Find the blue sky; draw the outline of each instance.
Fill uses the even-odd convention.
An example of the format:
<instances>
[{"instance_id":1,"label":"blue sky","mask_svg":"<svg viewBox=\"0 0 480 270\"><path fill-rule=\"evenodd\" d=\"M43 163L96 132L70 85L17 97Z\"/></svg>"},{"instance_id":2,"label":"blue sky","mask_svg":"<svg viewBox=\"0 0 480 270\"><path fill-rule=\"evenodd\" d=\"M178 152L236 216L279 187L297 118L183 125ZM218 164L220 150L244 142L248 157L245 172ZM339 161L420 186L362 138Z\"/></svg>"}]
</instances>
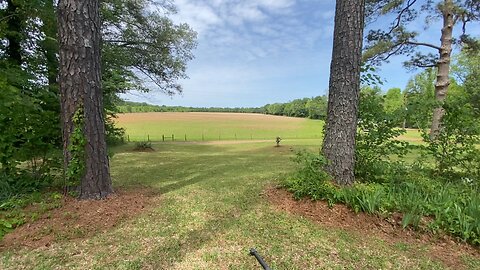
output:
<instances>
[{"instance_id":1,"label":"blue sky","mask_svg":"<svg viewBox=\"0 0 480 270\"><path fill-rule=\"evenodd\" d=\"M188 64L187 75L191 78L181 81L184 91L182 95L166 96L152 89L150 93L131 93L121 96L127 100L147 102L152 104L209 107L241 107L262 106L268 103L284 102L297 98L310 97L327 94L330 62L332 49L335 0L175 0L178 12L173 19L177 22L187 22L198 34L198 48L194 51L195 59ZM383 88L397 87L404 88L408 80L414 73L406 71L401 64L404 58L396 57L382 66L379 74L385 81ZM439 43L440 25L434 24L426 32L420 22L415 26L422 35L419 39ZM385 19L371 26L377 28L389 24ZM480 34L477 24L474 33Z\"/></svg>"}]
</instances>

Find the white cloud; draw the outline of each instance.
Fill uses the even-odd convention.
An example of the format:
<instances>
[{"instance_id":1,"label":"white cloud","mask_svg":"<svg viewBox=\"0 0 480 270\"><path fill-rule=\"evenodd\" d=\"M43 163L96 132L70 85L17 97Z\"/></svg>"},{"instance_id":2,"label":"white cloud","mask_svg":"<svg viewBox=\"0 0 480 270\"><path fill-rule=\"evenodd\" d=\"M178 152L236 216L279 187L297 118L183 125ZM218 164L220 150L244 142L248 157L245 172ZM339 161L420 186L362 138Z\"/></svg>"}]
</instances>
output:
<instances>
[{"instance_id":1,"label":"white cloud","mask_svg":"<svg viewBox=\"0 0 480 270\"><path fill-rule=\"evenodd\" d=\"M270 16L266 13L283 14L288 14L291 7L295 5L295 0L265 0L249 1L227 0L177 0L175 3L178 9L178 13L174 18L176 21L188 23L202 36L212 28L219 27L229 24L236 26L240 26L247 23L263 21Z\"/></svg>"},{"instance_id":2,"label":"white cloud","mask_svg":"<svg viewBox=\"0 0 480 270\"><path fill-rule=\"evenodd\" d=\"M196 59L190 63L187 72L190 79L181 81L184 88L184 96L171 99L153 92L143 97L132 97L136 100L149 100L153 103L194 105L197 99L197 105L210 104L217 106L226 105L247 105L253 103L259 105L270 102L265 100L278 94L287 100L289 91L299 97L311 95L301 93L308 81L320 81L318 87L307 87L311 93L318 89L324 89L328 81L327 74L331 52L331 31L333 25L332 10L332 1L322 0L175 0L178 12L173 19L177 22L185 22L198 32L198 47L195 53ZM230 98L230 103L226 102Z\"/></svg>"},{"instance_id":3,"label":"white cloud","mask_svg":"<svg viewBox=\"0 0 480 270\"><path fill-rule=\"evenodd\" d=\"M213 8L203 3L189 0L177 0L175 3L179 11L174 17L173 17L175 21L188 23L195 30L201 35L211 27L222 23L222 19Z\"/></svg>"}]
</instances>

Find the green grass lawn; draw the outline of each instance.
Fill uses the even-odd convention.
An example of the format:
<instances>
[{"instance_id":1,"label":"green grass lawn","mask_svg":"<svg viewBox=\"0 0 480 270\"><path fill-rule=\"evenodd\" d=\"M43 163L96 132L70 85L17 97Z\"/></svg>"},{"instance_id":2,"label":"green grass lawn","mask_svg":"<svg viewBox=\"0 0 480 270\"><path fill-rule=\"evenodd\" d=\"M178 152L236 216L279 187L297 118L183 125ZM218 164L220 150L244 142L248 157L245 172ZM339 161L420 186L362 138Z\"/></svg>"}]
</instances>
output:
<instances>
[{"instance_id":1,"label":"green grass lawn","mask_svg":"<svg viewBox=\"0 0 480 270\"><path fill-rule=\"evenodd\" d=\"M430 256L428 246L401 243L392 244L378 238L367 238L359 233L324 227L305 218L277 210L261 194L267 185L278 183L279 179L294 168L290 159L295 151L305 148L315 151L319 149L320 140L284 140L280 148L273 147L274 143L208 144L154 143L155 152L132 152L133 145L125 145L114 149L115 155L111 161L112 178L116 187L126 188L144 186L160 194L160 203L140 216L123 222L114 230L79 241L65 241L56 243L51 246L34 249L24 248L13 251L6 251L1 254L0 269L261 269L257 263L248 253L249 247L256 247L274 269L443 269L445 265ZM478 257L464 256L465 262L469 269L480 268Z\"/></svg>"},{"instance_id":2,"label":"green grass lawn","mask_svg":"<svg viewBox=\"0 0 480 270\"><path fill-rule=\"evenodd\" d=\"M229 140L273 140L278 136L284 139L318 139L322 137L323 131L324 121L301 118L297 118L257 114L229 113L181 113L139 113L119 114L117 121L117 125L125 129L127 137L131 141L162 141L162 135L169 137L174 136L176 141L206 141ZM414 144L419 144L423 142L419 130L409 129L399 138ZM171 141L170 137L166 140Z\"/></svg>"},{"instance_id":3,"label":"green grass lawn","mask_svg":"<svg viewBox=\"0 0 480 270\"><path fill-rule=\"evenodd\" d=\"M422 144L423 142L422 136L420 130L414 129L407 129L405 134L401 135L400 138L402 140L408 141L409 143L416 144Z\"/></svg>"},{"instance_id":4,"label":"green grass lawn","mask_svg":"<svg viewBox=\"0 0 480 270\"><path fill-rule=\"evenodd\" d=\"M131 141L145 141L149 139L152 141L162 141L162 134L169 137L173 134L177 141L185 141L185 136L188 141L234 140L255 140L274 139L278 136L285 139L304 138L312 139L321 137L324 121L317 120L257 114L225 113L131 113L129 114L120 114L117 122L119 127L125 128L126 134Z\"/></svg>"}]
</instances>

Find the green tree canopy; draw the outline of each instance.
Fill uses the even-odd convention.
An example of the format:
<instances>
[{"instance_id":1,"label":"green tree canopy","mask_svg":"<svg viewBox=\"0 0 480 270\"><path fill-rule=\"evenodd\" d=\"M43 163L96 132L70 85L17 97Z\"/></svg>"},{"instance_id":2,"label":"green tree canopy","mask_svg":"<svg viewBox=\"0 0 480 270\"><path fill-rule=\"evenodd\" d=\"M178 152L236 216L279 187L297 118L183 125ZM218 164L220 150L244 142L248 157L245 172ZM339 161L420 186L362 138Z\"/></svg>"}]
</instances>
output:
<instances>
[{"instance_id":1,"label":"green tree canopy","mask_svg":"<svg viewBox=\"0 0 480 270\"><path fill-rule=\"evenodd\" d=\"M196 47L196 33L186 24L174 24L168 16L175 12L174 6L165 1L159 2L154 2L147 0L104 0L102 4L101 12L103 24L102 28L103 44L102 53L104 80L107 89L116 92L123 92L127 90L147 90L146 84L152 83L161 91L169 95L183 91L177 80L186 78L186 63L193 58L193 51Z\"/></svg>"}]
</instances>

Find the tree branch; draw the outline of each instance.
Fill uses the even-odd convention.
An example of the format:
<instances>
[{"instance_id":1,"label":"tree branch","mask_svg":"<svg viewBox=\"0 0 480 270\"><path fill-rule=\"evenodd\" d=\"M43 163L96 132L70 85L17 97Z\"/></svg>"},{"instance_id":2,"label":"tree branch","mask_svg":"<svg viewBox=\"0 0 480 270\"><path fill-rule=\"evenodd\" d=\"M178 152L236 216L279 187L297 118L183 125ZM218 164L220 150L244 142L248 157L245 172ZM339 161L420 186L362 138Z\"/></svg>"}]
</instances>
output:
<instances>
[{"instance_id":1,"label":"tree branch","mask_svg":"<svg viewBox=\"0 0 480 270\"><path fill-rule=\"evenodd\" d=\"M405 44L421 46L424 46L439 50L439 52L442 48L438 46L432 44L420 42L410 41L406 40L408 41L402 42Z\"/></svg>"},{"instance_id":2,"label":"tree branch","mask_svg":"<svg viewBox=\"0 0 480 270\"><path fill-rule=\"evenodd\" d=\"M412 63L412 65L420 68L430 68L437 67L437 64L420 64Z\"/></svg>"},{"instance_id":3,"label":"tree branch","mask_svg":"<svg viewBox=\"0 0 480 270\"><path fill-rule=\"evenodd\" d=\"M407 2L407 6L401 10L395 20L395 24L393 25L388 33L389 34L391 34L396 28L400 26L401 20L404 13L408 10L415 4L417 0L410 0Z\"/></svg>"}]
</instances>

